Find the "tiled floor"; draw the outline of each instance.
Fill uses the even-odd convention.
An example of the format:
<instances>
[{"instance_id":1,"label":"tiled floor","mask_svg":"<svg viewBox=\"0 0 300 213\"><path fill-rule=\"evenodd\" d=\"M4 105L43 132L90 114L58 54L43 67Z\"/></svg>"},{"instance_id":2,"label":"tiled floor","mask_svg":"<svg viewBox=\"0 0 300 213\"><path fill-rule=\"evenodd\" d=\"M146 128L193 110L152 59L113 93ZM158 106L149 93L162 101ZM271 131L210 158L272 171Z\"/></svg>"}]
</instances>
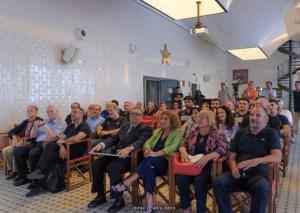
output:
<instances>
[{"instance_id":1,"label":"tiled floor","mask_svg":"<svg viewBox=\"0 0 300 213\"><path fill-rule=\"evenodd\" d=\"M7 181L2 171L0 171L0 213L5 212L10 213L19 212L17 213L25 212L23 213L45 212L49 213L53 212L57 213L84 212L106 212L107 208L111 205L112 201L109 202L95 209L90 210L86 207L88 202L93 199L94 195L90 193L91 184L87 184L79 188L72 190L69 192L62 192L55 194L45 193L39 196L32 198L27 198L24 196L27 191L26 186L16 187L13 186L11 181ZM292 145L288 172L286 178L281 178L279 196L277 200L277 213L293 213L300 212L298 201L299 203L300 180L298 180L300 176L300 147L299 142ZM126 206L128 206L119 212L135 212L130 205L130 198L129 194L125 194ZM164 205L158 197L155 203L160 203Z\"/></svg>"}]
</instances>

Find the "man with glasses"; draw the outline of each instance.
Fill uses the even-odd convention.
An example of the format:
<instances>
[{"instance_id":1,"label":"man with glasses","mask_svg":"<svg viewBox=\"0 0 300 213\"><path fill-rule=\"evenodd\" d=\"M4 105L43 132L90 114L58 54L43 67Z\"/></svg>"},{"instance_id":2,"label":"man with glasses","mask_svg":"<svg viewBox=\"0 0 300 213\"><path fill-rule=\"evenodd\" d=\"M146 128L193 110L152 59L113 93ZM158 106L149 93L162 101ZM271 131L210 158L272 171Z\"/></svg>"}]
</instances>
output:
<instances>
[{"instance_id":1,"label":"man with glasses","mask_svg":"<svg viewBox=\"0 0 300 213\"><path fill-rule=\"evenodd\" d=\"M99 205L106 202L104 179L105 177L105 172L108 172L110 179L110 185L112 186L117 184L122 181L122 174L130 171L131 164L131 160L129 154L133 151L142 148L143 144L151 135L152 131L148 126L142 123L143 117L143 113L141 109L135 106L130 112L130 122L125 125L121 127L120 131L115 135L107 139L95 146L92 150L92 152L98 152L108 148L113 147L112 153L117 155L115 156L104 156L100 158L93 162L92 168L93 180L92 189L92 193L97 193L97 196L88 205L89 208L94 208ZM114 203L108 210L108 212L116 212L125 206L123 195L122 193L111 193L111 197L115 199Z\"/></svg>"}]
</instances>

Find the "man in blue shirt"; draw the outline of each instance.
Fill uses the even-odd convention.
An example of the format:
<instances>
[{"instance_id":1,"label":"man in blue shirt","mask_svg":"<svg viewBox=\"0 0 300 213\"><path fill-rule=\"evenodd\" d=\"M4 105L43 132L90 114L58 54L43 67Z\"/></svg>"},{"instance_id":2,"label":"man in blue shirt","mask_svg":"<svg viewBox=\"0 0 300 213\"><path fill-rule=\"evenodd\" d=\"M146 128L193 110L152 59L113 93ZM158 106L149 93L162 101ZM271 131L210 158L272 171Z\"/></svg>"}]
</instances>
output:
<instances>
[{"instance_id":1,"label":"man in blue shirt","mask_svg":"<svg viewBox=\"0 0 300 213\"><path fill-rule=\"evenodd\" d=\"M58 109L55 105L49 105L47 108L48 119L44 120L45 121L40 120L36 120L33 125L32 130L31 128L30 138L37 138L23 147L19 147L15 148L14 153L16 164L20 174L22 174L25 178L28 173L27 159L30 159L30 164L31 170L35 169L41 153L43 150L43 141L53 141L57 140L58 135L61 134L66 127L66 123L63 119L59 118L59 114ZM33 187L33 185L30 185L29 188Z\"/></svg>"},{"instance_id":2,"label":"man in blue shirt","mask_svg":"<svg viewBox=\"0 0 300 213\"><path fill-rule=\"evenodd\" d=\"M229 162L230 172L226 172L215 180L213 186L215 196L217 201L218 207L220 213L232 213L231 198L230 193L234 192L245 191L250 193L252 200L250 213L264 213L266 210L269 198L270 186L268 179L268 163L281 163L281 148L279 135L274 129L267 127L268 119L268 112L261 106L255 106L250 113L249 127L242 129L238 131L231 145L230 149Z\"/></svg>"},{"instance_id":3,"label":"man in blue shirt","mask_svg":"<svg viewBox=\"0 0 300 213\"><path fill-rule=\"evenodd\" d=\"M92 109L92 113L91 117L88 117L86 121L87 123L91 129L92 133L96 132L97 128L106 120L101 116L100 117L101 107L99 104L95 104Z\"/></svg>"}]
</instances>

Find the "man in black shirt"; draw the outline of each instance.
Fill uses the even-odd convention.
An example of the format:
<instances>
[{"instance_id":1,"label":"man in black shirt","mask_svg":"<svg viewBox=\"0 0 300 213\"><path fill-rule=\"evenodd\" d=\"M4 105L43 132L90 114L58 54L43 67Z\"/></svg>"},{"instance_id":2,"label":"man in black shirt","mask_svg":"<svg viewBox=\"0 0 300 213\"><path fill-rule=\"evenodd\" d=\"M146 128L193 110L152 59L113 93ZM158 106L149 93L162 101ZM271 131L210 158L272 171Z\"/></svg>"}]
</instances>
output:
<instances>
[{"instance_id":1,"label":"man in black shirt","mask_svg":"<svg viewBox=\"0 0 300 213\"><path fill-rule=\"evenodd\" d=\"M28 197L34 196L40 194L44 190L43 187L44 181L47 176L52 169L55 164L59 164L63 163L67 156L67 152L66 148L65 143L70 142L78 142L85 139L90 137L91 133L91 130L87 123L83 120L84 112L83 108L79 108L72 111L72 122L64 131L59 137L58 142L49 142L42 153L39 161L36 167L37 169L33 172L28 175L27 178L33 180L40 180L40 184L37 184L35 188L31 189L26 195ZM70 146L70 159L74 159L80 157L85 153L87 148L85 143L76 143Z\"/></svg>"},{"instance_id":2,"label":"man in black shirt","mask_svg":"<svg viewBox=\"0 0 300 213\"><path fill-rule=\"evenodd\" d=\"M180 118L182 124L183 124L191 117L192 111L192 107L194 104L194 98L191 96L186 96L184 97L185 109L180 111L178 114Z\"/></svg>"},{"instance_id":3,"label":"man in black shirt","mask_svg":"<svg viewBox=\"0 0 300 213\"><path fill-rule=\"evenodd\" d=\"M130 111L133 107L133 105L131 101L125 101L124 104L124 109L120 115L126 118L127 120L128 121L129 121L130 115Z\"/></svg>"},{"instance_id":4,"label":"man in black shirt","mask_svg":"<svg viewBox=\"0 0 300 213\"><path fill-rule=\"evenodd\" d=\"M299 132L299 128L300 112L300 81L296 81L295 84L295 90L293 91L294 105L294 110L293 114L295 130L297 132Z\"/></svg>"},{"instance_id":5,"label":"man in black shirt","mask_svg":"<svg viewBox=\"0 0 300 213\"><path fill-rule=\"evenodd\" d=\"M290 129L289 122L287 117L278 113L278 101L274 99L270 99L269 101L270 103L268 108L269 112L270 115L276 117L280 120L280 135L288 135L290 133Z\"/></svg>"},{"instance_id":6,"label":"man in black shirt","mask_svg":"<svg viewBox=\"0 0 300 213\"><path fill-rule=\"evenodd\" d=\"M105 187L103 182L105 177L105 172L108 172L110 179L110 185L116 185L122 181L122 174L126 172L130 171L131 164L131 160L129 156L130 152L141 148L146 140L150 137L152 132L149 127L142 123L143 117L143 111L139 108L136 107L131 110L130 115L130 122L121 128L117 135L111 137L97 145L92 149L92 152L97 152L114 146L113 154L114 152L118 156L104 156L93 162L92 168L93 178L92 193L97 193L96 198L88 204L88 208L94 208L99 205L106 202ZM122 194L123 193L112 193L111 196L116 199L114 203L108 210L110 212L116 212L125 206L124 200Z\"/></svg>"},{"instance_id":7,"label":"man in black shirt","mask_svg":"<svg viewBox=\"0 0 300 213\"><path fill-rule=\"evenodd\" d=\"M238 106L238 111L234 114L235 120L239 125L239 126L241 129L244 119L248 120L249 118L249 114L250 114L248 110L249 108L249 100L245 98L241 98L239 101ZM248 126L248 121L247 124Z\"/></svg>"},{"instance_id":8,"label":"man in black shirt","mask_svg":"<svg viewBox=\"0 0 300 213\"><path fill-rule=\"evenodd\" d=\"M230 149L229 162L230 172L226 172L215 180L213 186L215 196L217 201L219 212L224 213L232 212L231 199L230 193L234 192L245 191L250 193L252 200L250 213L262 213L266 211L271 187L268 180L268 163L281 163L281 148L279 136L274 129L267 127L268 117L267 111L262 106L257 106L251 111L249 127L238 131L231 145Z\"/></svg>"}]
</instances>

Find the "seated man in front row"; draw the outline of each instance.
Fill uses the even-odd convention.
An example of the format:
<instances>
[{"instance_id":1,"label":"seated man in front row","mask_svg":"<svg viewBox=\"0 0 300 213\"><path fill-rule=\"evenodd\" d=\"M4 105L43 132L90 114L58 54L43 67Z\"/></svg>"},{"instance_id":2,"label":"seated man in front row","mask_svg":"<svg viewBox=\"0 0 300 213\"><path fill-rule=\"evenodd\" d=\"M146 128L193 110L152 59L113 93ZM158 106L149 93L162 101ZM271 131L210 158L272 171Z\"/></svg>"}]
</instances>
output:
<instances>
[{"instance_id":1,"label":"seated man in front row","mask_svg":"<svg viewBox=\"0 0 300 213\"><path fill-rule=\"evenodd\" d=\"M242 191L249 192L251 196L251 213L265 213L268 203L270 189L270 185L268 179L268 163L280 163L281 159L281 149L279 135L276 130L266 127L268 120L268 113L262 106L257 106L250 112L249 127L238 131L230 147L229 164L231 172L226 172L215 180L213 188L215 196L217 201L218 207L220 213L232 213L231 198L230 193Z\"/></svg>"},{"instance_id":2,"label":"seated man in front row","mask_svg":"<svg viewBox=\"0 0 300 213\"><path fill-rule=\"evenodd\" d=\"M93 162L92 168L93 180L92 189L92 193L98 193L95 199L91 201L88 205L89 208L94 208L99 205L106 202L105 189L104 183L105 173L107 171L110 178L110 185L116 185L122 181L122 174L126 172L130 171L131 165L131 158L128 156L130 152L141 148L146 140L152 135L152 131L149 127L142 123L143 117L143 113L140 108L134 107L130 112L130 123L128 123L124 126L122 126L118 134L113 137L109 138L97 145L92 149L92 152L106 149L110 147L115 146L115 151L118 156L104 156L100 158ZM116 212L125 206L124 200L122 194L123 193L116 193L111 195L111 197L116 199L114 203L108 210L108 212Z\"/></svg>"},{"instance_id":3,"label":"seated man in front row","mask_svg":"<svg viewBox=\"0 0 300 213\"><path fill-rule=\"evenodd\" d=\"M65 144L67 142L77 142L85 139L90 137L91 131L87 123L83 119L84 115L84 111L81 107L73 110L71 116L72 122L64 131L59 137L58 142L49 142L42 153L38 163L35 171L26 176L27 178L33 180L40 180L38 184L25 195L29 197L37 195L44 191L45 179L49 173L52 169L54 165L63 163L67 156L67 152ZM82 156L86 151L86 143L78 143L70 146L70 159L74 159Z\"/></svg>"}]
</instances>

